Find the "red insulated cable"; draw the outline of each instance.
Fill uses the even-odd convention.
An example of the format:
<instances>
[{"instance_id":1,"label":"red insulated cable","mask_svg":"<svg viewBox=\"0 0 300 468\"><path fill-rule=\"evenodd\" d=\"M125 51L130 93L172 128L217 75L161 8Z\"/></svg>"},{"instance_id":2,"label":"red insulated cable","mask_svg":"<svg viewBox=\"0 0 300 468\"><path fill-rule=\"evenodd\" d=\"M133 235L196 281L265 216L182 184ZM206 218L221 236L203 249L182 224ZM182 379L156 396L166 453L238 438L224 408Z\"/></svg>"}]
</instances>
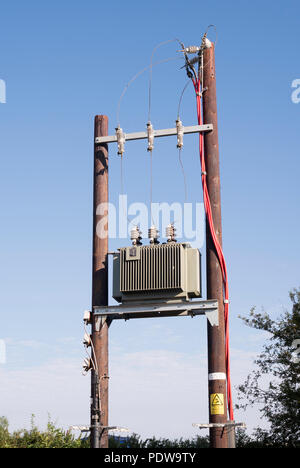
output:
<instances>
[{"instance_id":1,"label":"red insulated cable","mask_svg":"<svg viewBox=\"0 0 300 468\"><path fill-rule=\"evenodd\" d=\"M210 200L206 179L206 168L204 154L204 138L202 132L199 135L199 148L202 176L203 197L206 216L210 231L217 254L221 269L223 278L224 292L225 301L224 308L225 334L225 355L226 365L227 387L227 393L228 409L230 420L234 420L232 396L231 386L230 369L229 337L229 293L227 269L223 251L216 234L214 226ZM196 94L198 124L202 125L203 121L202 116L201 89L201 84L199 79L195 80L193 78L193 82Z\"/></svg>"}]
</instances>

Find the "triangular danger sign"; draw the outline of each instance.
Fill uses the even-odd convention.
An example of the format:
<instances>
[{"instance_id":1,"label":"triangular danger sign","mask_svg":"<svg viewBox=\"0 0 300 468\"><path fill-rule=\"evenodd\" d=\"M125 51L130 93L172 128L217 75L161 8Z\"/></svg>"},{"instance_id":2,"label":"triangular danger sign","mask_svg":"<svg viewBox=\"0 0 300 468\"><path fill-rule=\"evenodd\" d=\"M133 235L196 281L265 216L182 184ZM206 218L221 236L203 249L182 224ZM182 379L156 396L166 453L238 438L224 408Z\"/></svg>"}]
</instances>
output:
<instances>
[{"instance_id":1,"label":"triangular danger sign","mask_svg":"<svg viewBox=\"0 0 300 468\"><path fill-rule=\"evenodd\" d=\"M222 394L211 394L210 397L210 413L213 415L223 415L224 413L224 395Z\"/></svg>"},{"instance_id":2,"label":"triangular danger sign","mask_svg":"<svg viewBox=\"0 0 300 468\"><path fill-rule=\"evenodd\" d=\"M212 405L215 406L222 406L223 404L223 402L218 394L215 394L214 398L212 402Z\"/></svg>"}]
</instances>

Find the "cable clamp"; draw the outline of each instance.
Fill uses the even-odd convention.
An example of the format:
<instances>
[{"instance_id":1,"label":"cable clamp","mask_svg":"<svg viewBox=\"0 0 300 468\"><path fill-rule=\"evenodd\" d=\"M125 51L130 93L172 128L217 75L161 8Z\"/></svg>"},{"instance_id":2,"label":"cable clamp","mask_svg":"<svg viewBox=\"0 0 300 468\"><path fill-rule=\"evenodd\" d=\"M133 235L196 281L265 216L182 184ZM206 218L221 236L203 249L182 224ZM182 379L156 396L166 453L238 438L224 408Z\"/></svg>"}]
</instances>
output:
<instances>
[{"instance_id":1,"label":"cable clamp","mask_svg":"<svg viewBox=\"0 0 300 468\"><path fill-rule=\"evenodd\" d=\"M150 121L147 124L147 132L148 142L148 146L147 150L150 151L152 151L154 147L154 132L153 127Z\"/></svg>"},{"instance_id":2,"label":"cable clamp","mask_svg":"<svg viewBox=\"0 0 300 468\"><path fill-rule=\"evenodd\" d=\"M122 156L125 150L124 151L124 146L126 138L124 133L123 132L122 127L121 129L119 125L116 129L116 135L118 146L118 154Z\"/></svg>"},{"instance_id":3,"label":"cable clamp","mask_svg":"<svg viewBox=\"0 0 300 468\"><path fill-rule=\"evenodd\" d=\"M230 301L225 299L224 302L224 304L229 304L230 302Z\"/></svg>"},{"instance_id":4,"label":"cable clamp","mask_svg":"<svg viewBox=\"0 0 300 468\"><path fill-rule=\"evenodd\" d=\"M177 148L181 149L183 146L183 137L184 129L181 121L179 118L176 120L177 138Z\"/></svg>"},{"instance_id":5,"label":"cable clamp","mask_svg":"<svg viewBox=\"0 0 300 468\"><path fill-rule=\"evenodd\" d=\"M185 48L184 48L180 50L179 51L179 52L183 52L187 54L194 54L200 51L201 50L201 46L190 46Z\"/></svg>"},{"instance_id":6,"label":"cable clamp","mask_svg":"<svg viewBox=\"0 0 300 468\"><path fill-rule=\"evenodd\" d=\"M100 380L105 379L109 379L110 377L106 374L105 374L101 376Z\"/></svg>"},{"instance_id":7,"label":"cable clamp","mask_svg":"<svg viewBox=\"0 0 300 468\"><path fill-rule=\"evenodd\" d=\"M202 98L202 97L204 93L204 92L208 90L208 87L206 87L201 90L203 91L197 92L196 91L196 95Z\"/></svg>"},{"instance_id":8,"label":"cable clamp","mask_svg":"<svg viewBox=\"0 0 300 468\"><path fill-rule=\"evenodd\" d=\"M212 42L206 37L204 37L203 40L203 48L210 49L212 46Z\"/></svg>"},{"instance_id":9,"label":"cable clamp","mask_svg":"<svg viewBox=\"0 0 300 468\"><path fill-rule=\"evenodd\" d=\"M203 176L207 176L207 172L206 171L202 171L201 175Z\"/></svg>"}]
</instances>

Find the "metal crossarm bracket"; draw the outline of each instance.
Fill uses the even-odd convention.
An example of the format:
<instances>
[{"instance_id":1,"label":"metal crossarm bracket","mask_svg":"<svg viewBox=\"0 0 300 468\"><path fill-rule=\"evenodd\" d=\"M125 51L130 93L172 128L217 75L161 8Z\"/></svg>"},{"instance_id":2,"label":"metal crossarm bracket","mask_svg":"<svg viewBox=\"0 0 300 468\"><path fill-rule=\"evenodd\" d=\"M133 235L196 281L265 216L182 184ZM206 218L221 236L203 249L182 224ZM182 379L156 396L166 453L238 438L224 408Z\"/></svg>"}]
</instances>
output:
<instances>
[{"instance_id":1,"label":"metal crossarm bracket","mask_svg":"<svg viewBox=\"0 0 300 468\"><path fill-rule=\"evenodd\" d=\"M204 124L206 125L201 125L182 127L183 134L190 134L195 133L213 131L213 124ZM124 141L147 139L148 135L147 131L140 132L125 134L123 134ZM177 128L172 128L170 129L154 130L153 132L155 138L176 135L178 131ZM118 141L116 133L115 135L98 137L95 138L95 144L113 143Z\"/></svg>"},{"instance_id":2,"label":"metal crossarm bracket","mask_svg":"<svg viewBox=\"0 0 300 468\"><path fill-rule=\"evenodd\" d=\"M83 433L84 432L90 432L91 428L96 428L102 431L104 430L113 431L125 432L129 432L131 431L127 428L119 426L93 426L84 426L74 425L76 426L72 426L68 429L73 430L78 430Z\"/></svg>"},{"instance_id":3,"label":"metal crossarm bracket","mask_svg":"<svg viewBox=\"0 0 300 468\"><path fill-rule=\"evenodd\" d=\"M193 427L196 427L200 429L217 428L224 428L237 427L246 428L246 424L244 423L237 423L233 421L229 421L225 423L219 423L201 424L195 423L194 422Z\"/></svg>"},{"instance_id":4,"label":"metal crossarm bracket","mask_svg":"<svg viewBox=\"0 0 300 468\"><path fill-rule=\"evenodd\" d=\"M219 323L218 318L218 301L214 300L200 300L202 301L179 302L172 302L168 303L164 302L154 303L150 303L146 305L124 304L117 306L95 307L93 309L94 316L105 316L110 318L113 320L118 319L122 319L126 320L138 318L172 317L179 316L188 316L205 315L212 326L218 326Z\"/></svg>"}]
</instances>

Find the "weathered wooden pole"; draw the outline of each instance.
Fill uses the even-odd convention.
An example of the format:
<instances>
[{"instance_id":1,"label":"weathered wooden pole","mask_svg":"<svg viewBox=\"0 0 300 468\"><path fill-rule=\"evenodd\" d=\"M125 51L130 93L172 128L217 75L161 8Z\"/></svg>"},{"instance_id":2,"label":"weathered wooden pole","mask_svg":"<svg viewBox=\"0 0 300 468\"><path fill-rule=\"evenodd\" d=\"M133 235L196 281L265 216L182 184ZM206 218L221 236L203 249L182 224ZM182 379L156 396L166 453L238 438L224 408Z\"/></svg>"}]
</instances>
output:
<instances>
[{"instance_id":1,"label":"weathered wooden pole","mask_svg":"<svg viewBox=\"0 0 300 468\"><path fill-rule=\"evenodd\" d=\"M219 327L213 327L208 323L208 363L209 407L210 423L227 423L226 367L225 362L225 336L223 287L222 272L214 246L209 227L207 222L206 233L206 259L207 283L207 299L217 299L219 304ZM219 152L216 89L215 62L214 44L209 48L204 49L203 70L203 110L204 123L213 123L213 131L204 133L204 146L207 177L207 185L210 198L214 225L217 237L222 246L221 200L220 189ZM225 428L210 428L210 443L212 448L228 448L227 433Z\"/></svg>"},{"instance_id":2,"label":"weathered wooden pole","mask_svg":"<svg viewBox=\"0 0 300 468\"><path fill-rule=\"evenodd\" d=\"M107 211L108 197L108 151L107 144L94 144L94 183L93 206L93 250L92 283L92 311L94 306L108 306L108 301L108 215ZM108 431L102 427L108 427L108 329L109 325L106 319L92 316L92 337L93 349L92 354L96 369L92 371L91 384L91 444L92 448L108 448ZM108 135L108 118L102 114L95 117L94 138Z\"/></svg>"}]
</instances>

